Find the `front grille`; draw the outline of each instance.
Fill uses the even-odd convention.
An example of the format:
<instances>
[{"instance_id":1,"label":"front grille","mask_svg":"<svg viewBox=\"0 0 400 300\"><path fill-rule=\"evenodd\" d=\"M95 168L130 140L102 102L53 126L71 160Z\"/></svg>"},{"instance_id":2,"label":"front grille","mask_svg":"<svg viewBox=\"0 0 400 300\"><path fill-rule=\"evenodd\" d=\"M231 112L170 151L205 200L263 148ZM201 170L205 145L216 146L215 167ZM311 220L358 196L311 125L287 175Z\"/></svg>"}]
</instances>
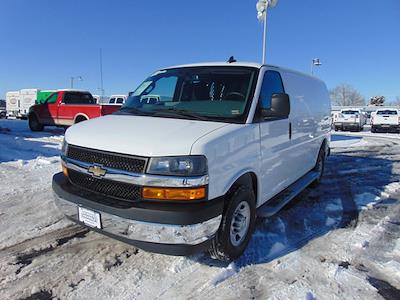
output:
<instances>
[{"instance_id":1,"label":"front grille","mask_svg":"<svg viewBox=\"0 0 400 300\"><path fill-rule=\"evenodd\" d=\"M121 199L125 201L132 202L138 201L141 196L141 191L139 186L134 185L126 183L96 178L90 175L79 172L69 169L68 172L69 178L72 183L77 186L94 192L113 197Z\"/></svg>"},{"instance_id":2,"label":"front grille","mask_svg":"<svg viewBox=\"0 0 400 300\"><path fill-rule=\"evenodd\" d=\"M147 159L134 157L122 154L117 154L110 152L102 151L80 147L72 145L68 145L67 157L76 160L88 163L93 163L99 164L105 167L111 168L137 173L144 173Z\"/></svg>"}]
</instances>

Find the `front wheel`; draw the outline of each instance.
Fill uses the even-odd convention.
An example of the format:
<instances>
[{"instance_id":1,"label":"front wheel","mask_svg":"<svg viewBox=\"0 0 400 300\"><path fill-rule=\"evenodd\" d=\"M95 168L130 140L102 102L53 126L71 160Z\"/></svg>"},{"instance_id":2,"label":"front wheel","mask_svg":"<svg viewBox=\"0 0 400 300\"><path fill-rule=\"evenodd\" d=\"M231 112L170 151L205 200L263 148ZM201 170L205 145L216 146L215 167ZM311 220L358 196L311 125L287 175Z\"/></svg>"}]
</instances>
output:
<instances>
[{"instance_id":1,"label":"front wheel","mask_svg":"<svg viewBox=\"0 0 400 300\"><path fill-rule=\"evenodd\" d=\"M210 255L214 258L224 261L231 261L242 255L248 244L255 226L256 215L255 198L254 192L250 187L244 186L238 186L227 201L229 201L225 207L220 227L212 242L211 248L209 249Z\"/></svg>"},{"instance_id":2,"label":"front wheel","mask_svg":"<svg viewBox=\"0 0 400 300\"><path fill-rule=\"evenodd\" d=\"M44 127L39 121L35 114L30 114L28 118L28 124L31 131L43 131Z\"/></svg>"}]
</instances>

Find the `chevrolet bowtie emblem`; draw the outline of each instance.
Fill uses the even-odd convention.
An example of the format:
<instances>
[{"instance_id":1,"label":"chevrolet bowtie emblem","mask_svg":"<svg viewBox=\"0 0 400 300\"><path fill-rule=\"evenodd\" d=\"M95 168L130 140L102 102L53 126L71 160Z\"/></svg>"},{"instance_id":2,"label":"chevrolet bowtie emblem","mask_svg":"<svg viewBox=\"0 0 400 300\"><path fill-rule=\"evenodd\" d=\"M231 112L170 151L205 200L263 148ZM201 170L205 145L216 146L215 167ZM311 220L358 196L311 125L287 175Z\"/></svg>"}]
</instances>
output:
<instances>
[{"instance_id":1,"label":"chevrolet bowtie emblem","mask_svg":"<svg viewBox=\"0 0 400 300\"><path fill-rule=\"evenodd\" d=\"M88 172L92 174L92 175L96 177L100 177L105 176L105 175L107 171L101 167L96 165L89 167Z\"/></svg>"}]
</instances>

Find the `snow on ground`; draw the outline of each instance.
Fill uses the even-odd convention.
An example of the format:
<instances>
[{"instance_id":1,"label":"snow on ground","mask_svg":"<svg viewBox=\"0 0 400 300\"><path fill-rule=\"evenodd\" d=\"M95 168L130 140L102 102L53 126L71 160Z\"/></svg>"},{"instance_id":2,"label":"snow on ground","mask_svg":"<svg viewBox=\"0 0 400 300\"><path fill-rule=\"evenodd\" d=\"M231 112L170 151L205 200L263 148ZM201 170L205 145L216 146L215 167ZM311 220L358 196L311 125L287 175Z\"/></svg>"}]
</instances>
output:
<instances>
[{"instance_id":1,"label":"snow on ground","mask_svg":"<svg viewBox=\"0 0 400 300\"><path fill-rule=\"evenodd\" d=\"M308 189L274 217L258 219L255 233L244 255L230 264L220 263L203 254L186 257L165 256L146 252L79 227L64 219L52 203L51 176L61 169L58 156L64 130L54 128L38 133L30 132L25 121L0 120L0 293L4 299L53 299L237 299L400 299L400 183L400 144L399 135L370 134L365 132L335 134L332 138L332 154L328 159L324 181L317 189Z\"/></svg>"}]
</instances>

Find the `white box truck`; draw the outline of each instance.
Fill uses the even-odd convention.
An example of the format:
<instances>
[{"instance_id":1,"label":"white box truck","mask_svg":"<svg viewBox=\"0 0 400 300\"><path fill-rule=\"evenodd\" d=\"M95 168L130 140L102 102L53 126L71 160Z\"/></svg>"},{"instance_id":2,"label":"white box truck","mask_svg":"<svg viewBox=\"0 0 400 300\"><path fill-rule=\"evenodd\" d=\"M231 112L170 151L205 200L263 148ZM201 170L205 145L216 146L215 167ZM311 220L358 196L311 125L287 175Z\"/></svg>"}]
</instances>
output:
<instances>
[{"instance_id":1,"label":"white box truck","mask_svg":"<svg viewBox=\"0 0 400 300\"><path fill-rule=\"evenodd\" d=\"M20 92L18 91L10 91L6 93L6 117L9 118L17 118L19 114L20 106Z\"/></svg>"},{"instance_id":2,"label":"white box truck","mask_svg":"<svg viewBox=\"0 0 400 300\"><path fill-rule=\"evenodd\" d=\"M21 89L20 92L20 99L19 116L17 117L23 118L27 118L27 116L29 112L29 108L35 104L37 97L38 89Z\"/></svg>"}]
</instances>

